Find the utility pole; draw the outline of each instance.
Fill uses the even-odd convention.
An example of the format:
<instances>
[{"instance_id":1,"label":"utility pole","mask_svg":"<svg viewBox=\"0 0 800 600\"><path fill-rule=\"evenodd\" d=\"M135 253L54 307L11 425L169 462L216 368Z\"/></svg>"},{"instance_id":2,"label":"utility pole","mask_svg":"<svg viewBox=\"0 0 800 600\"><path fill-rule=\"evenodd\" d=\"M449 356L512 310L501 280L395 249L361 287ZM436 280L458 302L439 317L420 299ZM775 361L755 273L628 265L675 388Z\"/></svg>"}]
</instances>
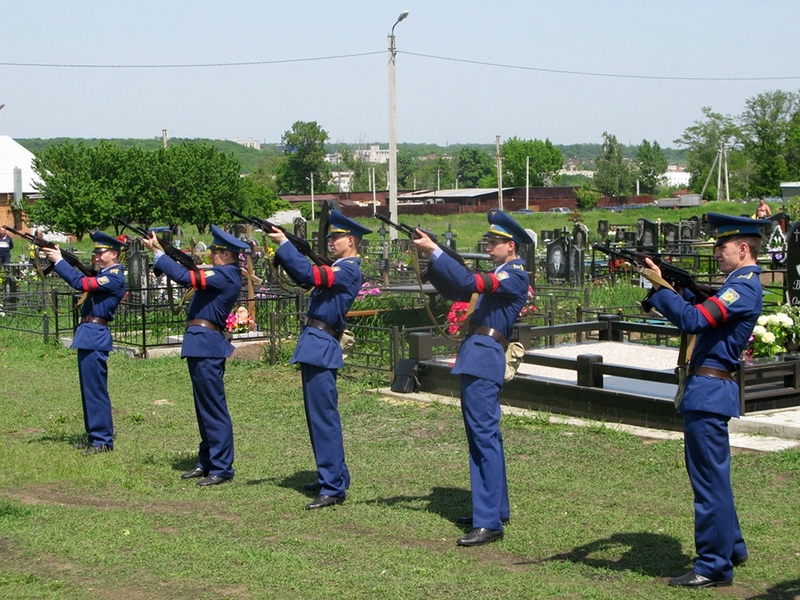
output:
<instances>
[{"instance_id":1,"label":"utility pole","mask_svg":"<svg viewBox=\"0 0 800 600\"><path fill-rule=\"evenodd\" d=\"M503 211L503 195L502 172L502 158L500 152L500 137L499 134L496 138L496 155L497 167L498 193L498 204L499 210Z\"/></svg>"},{"instance_id":2,"label":"utility pole","mask_svg":"<svg viewBox=\"0 0 800 600\"><path fill-rule=\"evenodd\" d=\"M725 141L721 141L719 149L713 161L707 177L701 192L701 199L704 194L716 166L717 168L717 200L720 200L722 181L722 173L723 167L725 172L725 180L726 200L730 202L728 170L727 153L727 146Z\"/></svg>"},{"instance_id":3,"label":"utility pole","mask_svg":"<svg viewBox=\"0 0 800 600\"><path fill-rule=\"evenodd\" d=\"M526 155L526 196L525 209L529 211L529 191L530 185L529 181L530 163L530 157Z\"/></svg>"},{"instance_id":4,"label":"utility pole","mask_svg":"<svg viewBox=\"0 0 800 600\"><path fill-rule=\"evenodd\" d=\"M164 149L166 149L168 144L167 131L166 129L162 129L162 144Z\"/></svg>"},{"instance_id":5,"label":"utility pole","mask_svg":"<svg viewBox=\"0 0 800 600\"><path fill-rule=\"evenodd\" d=\"M313 170L310 175L311 195L311 220L313 221L315 220L315 216L314 193L314 175Z\"/></svg>"}]
</instances>

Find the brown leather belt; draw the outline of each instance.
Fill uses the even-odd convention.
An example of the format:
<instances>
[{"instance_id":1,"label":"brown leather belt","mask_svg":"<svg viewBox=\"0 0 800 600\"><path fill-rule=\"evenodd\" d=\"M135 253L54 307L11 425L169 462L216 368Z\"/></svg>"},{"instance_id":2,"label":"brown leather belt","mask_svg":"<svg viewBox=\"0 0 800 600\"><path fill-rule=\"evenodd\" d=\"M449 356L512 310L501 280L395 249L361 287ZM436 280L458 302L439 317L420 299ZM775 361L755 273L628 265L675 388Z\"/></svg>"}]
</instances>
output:
<instances>
[{"instance_id":1,"label":"brown leather belt","mask_svg":"<svg viewBox=\"0 0 800 600\"><path fill-rule=\"evenodd\" d=\"M698 375L702 375L733 381L737 381L735 374L721 369L699 366L701 367L691 366L688 372L688 376Z\"/></svg>"},{"instance_id":2,"label":"brown leather belt","mask_svg":"<svg viewBox=\"0 0 800 600\"><path fill-rule=\"evenodd\" d=\"M476 328L471 328L469 334L477 334L486 335L491 337L497 340L501 345L504 351L508 348L508 342L505 338L502 333L495 329L488 327L478 327Z\"/></svg>"},{"instance_id":3,"label":"brown leather belt","mask_svg":"<svg viewBox=\"0 0 800 600\"><path fill-rule=\"evenodd\" d=\"M104 326L108 326L108 321L102 318L91 316L86 316L81 319L81 323L94 323L99 324Z\"/></svg>"},{"instance_id":4,"label":"brown leather belt","mask_svg":"<svg viewBox=\"0 0 800 600\"><path fill-rule=\"evenodd\" d=\"M316 319L310 319L305 325L316 328L324 331L339 341L341 334L337 334L334 329L324 322Z\"/></svg>"},{"instance_id":5,"label":"brown leather belt","mask_svg":"<svg viewBox=\"0 0 800 600\"><path fill-rule=\"evenodd\" d=\"M191 326L199 326L207 328L220 333L221 330L219 326L207 320L201 319L195 319L187 322L186 324L187 328Z\"/></svg>"}]
</instances>

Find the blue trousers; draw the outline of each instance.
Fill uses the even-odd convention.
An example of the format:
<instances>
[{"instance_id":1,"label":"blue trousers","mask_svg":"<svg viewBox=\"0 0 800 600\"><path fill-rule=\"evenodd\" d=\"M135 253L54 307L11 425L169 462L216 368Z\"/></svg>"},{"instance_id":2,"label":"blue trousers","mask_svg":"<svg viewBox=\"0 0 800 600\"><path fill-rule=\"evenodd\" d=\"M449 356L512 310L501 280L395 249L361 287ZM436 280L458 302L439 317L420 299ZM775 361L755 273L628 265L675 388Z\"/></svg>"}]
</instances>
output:
<instances>
[{"instance_id":1,"label":"blue trousers","mask_svg":"<svg viewBox=\"0 0 800 600\"><path fill-rule=\"evenodd\" d=\"M300 362L306 417L311 443L317 468L318 482L322 487L319 494L342 498L346 496L346 490L350 484L350 475L346 464L341 423L338 407L338 392L336 386L337 370L319 367Z\"/></svg>"},{"instance_id":2,"label":"blue trousers","mask_svg":"<svg viewBox=\"0 0 800 600\"><path fill-rule=\"evenodd\" d=\"M696 573L717 580L729 581L733 579L732 557L741 558L747 555L747 548L741 532L735 507L730 475L730 465L731 459L728 432L729 417L707 412L691 411L684 413L684 434L686 466L694 494L694 531L697 556L694 569Z\"/></svg>"},{"instance_id":3,"label":"blue trousers","mask_svg":"<svg viewBox=\"0 0 800 600\"><path fill-rule=\"evenodd\" d=\"M88 435L88 444L94 446L106 446L113 449L113 438L114 434L111 403L109 395L107 382L108 368L107 364L109 353L105 351L78 349L78 368L85 428Z\"/></svg>"},{"instance_id":4,"label":"blue trousers","mask_svg":"<svg viewBox=\"0 0 800 600\"><path fill-rule=\"evenodd\" d=\"M188 357L186 358L193 389L194 403L201 440L199 447L199 457L197 466L212 475L225 478L234 477L233 463L234 459L232 422L227 407L224 384L226 358L210 358Z\"/></svg>"},{"instance_id":5,"label":"blue trousers","mask_svg":"<svg viewBox=\"0 0 800 600\"><path fill-rule=\"evenodd\" d=\"M461 406L469 449L469 458L471 489L473 509L472 524L475 528L503 529L501 520L510 516L506 471L502 435L499 428L501 412L499 402L500 385L488 380L468 375L461 375Z\"/></svg>"}]
</instances>

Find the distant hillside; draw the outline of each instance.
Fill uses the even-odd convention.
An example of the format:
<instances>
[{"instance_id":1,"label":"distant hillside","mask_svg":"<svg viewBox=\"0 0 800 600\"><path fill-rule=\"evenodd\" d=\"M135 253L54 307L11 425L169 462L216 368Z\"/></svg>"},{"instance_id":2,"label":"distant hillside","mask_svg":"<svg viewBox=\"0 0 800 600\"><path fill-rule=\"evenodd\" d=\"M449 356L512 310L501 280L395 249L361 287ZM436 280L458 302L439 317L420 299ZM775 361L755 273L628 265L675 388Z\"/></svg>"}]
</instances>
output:
<instances>
[{"instance_id":1,"label":"distant hillside","mask_svg":"<svg viewBox=\"0 0 800 600\"><path fill-rule=\"evenodd\" d=\"M186 142L201 142L208 143L223 152L233 155L241 163L243 173L250 173L256 165L273 156L282 154L278 142L262 144L261 150L251 149L232 141L224 140L171 138L168 143L175 144ZM81 142L90 147L104 141L124 147L138 146L144 149L155 150L163 144L161 138L139 139L117 139L51 138L45 139L31 138L15 140L27 149L35 154L44 148L70 141L74 143ZM419 143L398 143L398 150L408 152L414 157L423 157L431 155L443 154L451 156L464 147L477 148L494 157L495 151L495 144L453 144L445 146ZM582 163L591 163L602 153L602 144L588 144L554 145L562 151L565 159L576 158ZM351 149L366 148L373 144L386 148L388 144L380 142L367 142L358 144L327 143L325 148L331 153L343 146ZM685 164L685 150L662 148L666 159L670 163ZM635 158L637 147L622 145L623 155L627 158Z\"/></svg>"}]
</instances>

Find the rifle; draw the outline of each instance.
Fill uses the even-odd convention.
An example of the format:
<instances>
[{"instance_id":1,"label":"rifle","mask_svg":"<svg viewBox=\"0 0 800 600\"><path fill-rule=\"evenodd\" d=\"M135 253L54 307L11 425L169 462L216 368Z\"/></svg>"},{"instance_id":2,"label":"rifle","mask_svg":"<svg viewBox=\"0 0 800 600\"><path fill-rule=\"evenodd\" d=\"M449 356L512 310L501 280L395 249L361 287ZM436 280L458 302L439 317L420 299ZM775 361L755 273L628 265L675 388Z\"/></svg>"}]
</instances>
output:
<instances>
[{"instance_id":1,"label":"rifle","mask_svg":"<svg viewBox=\"0 0 800 600\"><path fill-rule=\"evenodd\" d=\"M420 228L414 228L405 224L392 222L389 218L377 212L374 216L378 219L402 233L407 235L411 240L420 238L415 229L419 229L425 233L443 252L463 265L465 265L464 259L459 253L445 245L438 242L438 238L433 232Z\"/></svg>"},{"instance_id":2,"label":"rifle","mask_svg":"<svg viewBox=\"0 0 800 600\"><path fill-rule=\"evenodd\" d=\"M716 294L718 290L709 285L698 283L691 273L664 260L657 256L653 256L640 252L623 249L615 250L603 244L594 244L593 248L611 256L620 258L635 266L647 267L646 259L650 258L660 269L662 278L674 287L690 289L696 297L698 302L702 302Z\"/></svg>"},{"instance_id":3,"label":"rifle","mask_svg":"<svg viewBox=\"0 0 800 600\"><path fill-rule=\"evenodd\" d=\"M284 228L269 221L252 216L247 216L234 209L229 209L230 213L239 218L256 226L265 232L269 232L274 228L282 232L288 240L300 253L309 258L318 266L331 266L334 261L313 250L309 242L295 235Z\"/></svg>"},{"instance_id":4,"label":"rifle","mask_svg":"<svg viewBox=\"0 0 800 600\"><path fill-rule=\"evenodd\" d=\"M165 241L162 237L157 237L158 242L161 246L167 256L188 270L199 271L199 268L192 257L174 246L170 243ZM113 217L114 220L123 225L123 228L127 228L144 238L150 238L149 232L142 228L134 225L118 217Z\"/></svg>"},{"instance_id":5,"label":"rifle","mask_svg":"<svg viewBox=\"0 0 800 600\"><path fill-rule=\"evenodd\" d=\"M82 263L80 259L74 254L65 250L61 250L62 258L69 264L87 277L93 277L97 275L97 270ZM8 231L36 246L43 248L55 249L56 245L52 242L36 237L29 233L23 233L10 226L5 226ZM52 262L47 268L43 269L43 273L48 274L52 268Z\"/></svg>"}]
</instances>

